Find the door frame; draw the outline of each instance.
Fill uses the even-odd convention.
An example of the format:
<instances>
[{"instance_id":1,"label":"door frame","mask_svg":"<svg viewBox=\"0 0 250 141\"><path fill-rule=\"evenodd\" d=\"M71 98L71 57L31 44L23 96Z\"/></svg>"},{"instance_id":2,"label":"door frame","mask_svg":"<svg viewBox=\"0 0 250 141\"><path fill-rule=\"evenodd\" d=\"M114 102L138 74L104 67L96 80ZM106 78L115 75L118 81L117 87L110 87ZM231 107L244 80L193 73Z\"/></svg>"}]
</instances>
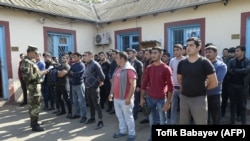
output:
<instances>
[{"instance_id":1,"label":"door frame","mask_svg":"<svg viewBox=\"0 0 250 141\"><path fill-rule=\"evenodd\" d=\"M73 49L75 50L73 52L77 51L77 47L76 36L76 31L74 30L63 29L57 28L47 27L43 27L44 45L44 51L48 51L48 45L47 41L48 37L48 33L57 33L64 34L68 34L72 35L72 38L74 39L72 39L74 47Z\"/></svg>"},{"instance_id":2,"label":"door frame","mask_svg":"<svg viewBox=\"0 0 250 141\"><path fill-rule=\"evenodd\" d=\"M12 72L11 55L10 38L9 26L9 22L4 21L0 21L0 40L2 40L0 43L0 57L2 62L1 67L0 65L2 72L1 70L2 80L3 94L3 98L6 99L13 99L14 97L14 96L11 92L10 94L9 79L13 78L12 77Z\"/></svg>"},{"instance_id":3,"label":"door frame","mask_svg":"<svg viewBox=\"0 0 250 141\"><path fill-rule=\"evenodd\" d=\"M249 40L250 36L250 12L243 12L245 13L241 13L241 24L240 39L240 45L244 45L246 47L246 51L245 54L246 52L245 56L250 58L250 38Z\"/></svg>"}]
</instances>

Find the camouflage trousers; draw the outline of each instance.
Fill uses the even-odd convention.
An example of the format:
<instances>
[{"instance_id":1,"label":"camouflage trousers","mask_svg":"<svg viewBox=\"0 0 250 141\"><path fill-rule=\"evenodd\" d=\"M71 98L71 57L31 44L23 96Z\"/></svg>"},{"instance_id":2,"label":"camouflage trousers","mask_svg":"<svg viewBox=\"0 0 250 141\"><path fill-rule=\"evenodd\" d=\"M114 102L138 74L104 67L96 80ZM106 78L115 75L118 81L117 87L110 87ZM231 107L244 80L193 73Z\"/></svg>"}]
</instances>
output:
<instances>
[{"instance_id":1,"label":"camouflage trousers","mask_svg":"<svg viewBox=\"0 0 250 141\"><path fill-rule=\"evenodd\" d=\"M29 109L29 113L31 121L31 122L34 121L38 121L39 115L41 104L41 92L40 90L41 88L39 84L35 85L28 85L28 89L30 98Z\"/></svg>"}]
</instances>

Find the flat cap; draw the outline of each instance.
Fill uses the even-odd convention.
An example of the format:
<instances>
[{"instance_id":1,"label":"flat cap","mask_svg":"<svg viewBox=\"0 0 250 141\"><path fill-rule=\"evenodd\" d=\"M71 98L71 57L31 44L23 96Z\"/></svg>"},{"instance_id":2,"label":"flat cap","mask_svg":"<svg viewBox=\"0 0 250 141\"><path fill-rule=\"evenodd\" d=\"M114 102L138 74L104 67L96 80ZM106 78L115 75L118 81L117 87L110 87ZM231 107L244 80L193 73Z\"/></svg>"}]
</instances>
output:
<instances>
[{"instance_id":1,"label":"flat cap","mask_svg":"<svg viewBox=\"0 0 250 141\"><path fill-rule=\"evenodd\" d=\"M38 50L38 48L37 47L32 45L28 45L28 47L27 51L33 51L37 53L39 53Z\"/></svg>"},{"instance_id":2,"label":"flat cap","mask_svg":"<svg viewBox=\"0 0 250 141\"><path fill-rule=\"evenodd\" d=\"M73 55L75 55L79 57L82 57L82 54L78 52L74 52Z\"/></svg>"},{"instance_id":3,"label":"flat cap","mask_svg":"<svg viewBox=\"0 0 250 141\"><path fill-rule=\"evenodd\" d=\"M183 46L180 44L175 44L174 47L177 48L183 49Z\"/></svg>"},{"instance_id":4,"label":"flat cap","mask_svg":"<svg viewBox=\"0 0 250 141\"><path fill-rule=\"evenodd\" d=\"M210 46L206 46L205 49L206 50L210 50L211 49L215 51L217 51L217 47L214 45L208 45Z\"/></svg>"},{"instance_id":5,"label":"flat cap","mask_svg":"<svg viewBox=\"0 0 250 141\"><path fill-rule=\"evenodd\" d=\"M44 58L46 56L51 57L52 56L51 53L47 52L44 52L43 55Z\"/></svg>"},{"instance_id":6,"label":"flat cap","mask_svg":"<svg viewBox=\"0 0 250 141\"><path fill-rule=\"evenodd\" d=\"M127 48L127 51L130 52L137 53L137 51L135 49L131 48Z\"/></svg>"}]
</instances>

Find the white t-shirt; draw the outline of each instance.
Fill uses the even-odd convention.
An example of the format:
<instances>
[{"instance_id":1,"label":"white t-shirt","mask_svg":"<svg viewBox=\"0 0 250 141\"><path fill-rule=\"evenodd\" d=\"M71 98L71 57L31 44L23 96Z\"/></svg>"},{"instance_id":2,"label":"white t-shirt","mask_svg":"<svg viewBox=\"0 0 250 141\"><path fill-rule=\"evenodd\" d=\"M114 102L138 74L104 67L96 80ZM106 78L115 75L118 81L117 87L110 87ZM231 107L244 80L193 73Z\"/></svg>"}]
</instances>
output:
<instances>
[{"instance_id":1,"label":"white t-shirt","mask_svg":"<svg viewBox=\"0 0 250 141\"><path fill-rule=\"evenodd\" d=\"M175 58L177 57L172 58L170 61L169 65L172 70L172 74L173 80L174 84L173 82L174 86L180 86L179 82L178 84L177 75L177 68L180 61L186 58L185 56L182 56L182 58L178 60L178 59Z\"/></svg>"}]
</instances>

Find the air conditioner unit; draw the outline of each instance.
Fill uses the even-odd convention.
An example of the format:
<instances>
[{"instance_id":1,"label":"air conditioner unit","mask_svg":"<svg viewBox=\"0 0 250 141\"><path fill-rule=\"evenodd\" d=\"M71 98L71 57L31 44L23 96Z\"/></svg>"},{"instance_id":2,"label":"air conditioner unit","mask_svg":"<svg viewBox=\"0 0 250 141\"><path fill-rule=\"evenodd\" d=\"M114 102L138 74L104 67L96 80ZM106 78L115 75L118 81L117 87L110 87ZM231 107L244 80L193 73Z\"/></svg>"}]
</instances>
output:
<instances>
[{"instance_id":1,"label":"air conditioner unit","mask_svg":"<svg viewBox=\"0 0 250 141\"><path fill-rule=\"evenodd\" d=\"M98 45L105 45L110 43L110 38L109 33L98 33L95 38L95 44Z\"/></svg>"}]
</instances>

